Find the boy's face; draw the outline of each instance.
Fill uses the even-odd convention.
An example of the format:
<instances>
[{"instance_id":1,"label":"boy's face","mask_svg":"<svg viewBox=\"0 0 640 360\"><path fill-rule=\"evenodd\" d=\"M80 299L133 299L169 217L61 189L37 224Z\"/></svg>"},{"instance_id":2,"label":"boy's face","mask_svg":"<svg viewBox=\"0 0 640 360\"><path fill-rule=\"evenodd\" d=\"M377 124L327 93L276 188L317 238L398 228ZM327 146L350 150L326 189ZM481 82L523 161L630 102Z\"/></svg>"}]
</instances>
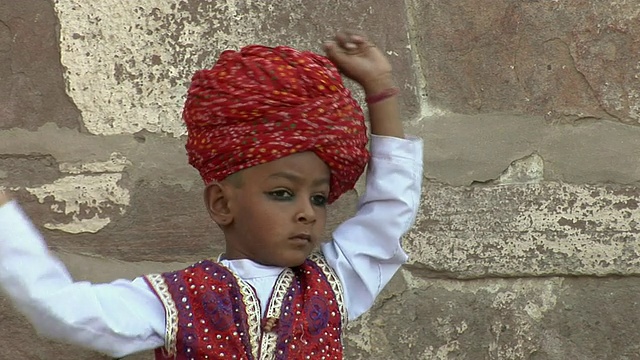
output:
<instances>
[{"instance_id":1,"label":"boy's face","mask_svg":"<svg viewBox=\"0 0 640 360\"><path fill-rule=\"evenodd\" d=\"M227 204L230 218L224 227L227 245L226 254L227 259L238 259L247 258L265 265L288 267L301 265L319 241L323 233L326 221L326 205L329 193L330 171L327 165L313 152L305 152L295 154L267 163L249 168L238 174L240 178L234 179L235 185L227 186Z\"/></svg>"}]
</instances>

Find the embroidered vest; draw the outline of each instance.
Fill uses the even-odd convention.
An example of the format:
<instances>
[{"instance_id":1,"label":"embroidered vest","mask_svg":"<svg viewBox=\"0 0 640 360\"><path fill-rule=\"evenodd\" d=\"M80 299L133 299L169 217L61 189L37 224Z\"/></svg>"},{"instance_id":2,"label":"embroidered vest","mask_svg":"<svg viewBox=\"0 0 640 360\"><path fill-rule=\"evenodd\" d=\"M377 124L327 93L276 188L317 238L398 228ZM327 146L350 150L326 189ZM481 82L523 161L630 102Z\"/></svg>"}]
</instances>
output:
<instances>
[{"instance_id":1,"label":"embroidered vest","mask_svg":"<svg viewBox=\"0 0 640 360\"><path fill-rule=\"evenodd\" d=\"M346 322L347 317L342 298L342 287L337 277L322 255L313 253L301 266L284 270L277 279L266 313L266 318L262 319L259 300L252 287L221 264L210 261L203 261L179 271L146 276L146 280L155 291L164 305L166 313L166 328L165 347L156 351L156 359L196 360L201 359L236 359L251 360L342 359L342 327Z\"/></svg>"}]
</instances>

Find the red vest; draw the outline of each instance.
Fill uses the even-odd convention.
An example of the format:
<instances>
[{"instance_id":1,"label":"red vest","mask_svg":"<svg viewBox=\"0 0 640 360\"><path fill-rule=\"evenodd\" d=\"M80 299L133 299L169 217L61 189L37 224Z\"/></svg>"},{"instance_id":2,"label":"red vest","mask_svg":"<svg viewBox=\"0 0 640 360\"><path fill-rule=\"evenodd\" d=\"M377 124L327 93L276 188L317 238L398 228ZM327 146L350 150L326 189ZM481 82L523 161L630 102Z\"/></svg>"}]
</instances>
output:
<instances>
[{"instance_id":1,"label":"red vest","mask_svg":"<svg viewBox=\"0 0 640 360\"><path fill-rule=\"evenodd\" d=\"M196 360L203 359L238 359L249 360L278 359L286 360L309 359L342 359L342 325L347 321L343 304L341 283L321 255L313 254L302 266L284 270L276 282L264 320L262 319L259 300L251 286L234 275L228 268L211 261L203 261L183 270L147 276L147 281L157 294L164 305L166 313L166 330L165 347L156 351L156 359Z\"/></svg>"}]
</instances>

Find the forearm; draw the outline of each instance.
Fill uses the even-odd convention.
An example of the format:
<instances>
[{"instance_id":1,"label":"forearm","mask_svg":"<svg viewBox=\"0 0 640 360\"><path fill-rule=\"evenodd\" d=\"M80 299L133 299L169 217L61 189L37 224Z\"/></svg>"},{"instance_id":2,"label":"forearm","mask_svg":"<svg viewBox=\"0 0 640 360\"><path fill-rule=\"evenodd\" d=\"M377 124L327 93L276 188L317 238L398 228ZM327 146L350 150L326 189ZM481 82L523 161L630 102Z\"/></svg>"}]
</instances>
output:
<instances>
[{"instance_id":1,"label":"forearm","mask_svg":"<svg viewBox=\"0 0 640 360\"><path fill-rule=\"evenodd\" d=\"M376 135L403 138L405 137L403 126L400 117L398 97L397 94L368 105L371 133ZM395 87L392 75L388 74L379 78L362 85L367 97L376 96Z\"/></svg>"}]
</instances>

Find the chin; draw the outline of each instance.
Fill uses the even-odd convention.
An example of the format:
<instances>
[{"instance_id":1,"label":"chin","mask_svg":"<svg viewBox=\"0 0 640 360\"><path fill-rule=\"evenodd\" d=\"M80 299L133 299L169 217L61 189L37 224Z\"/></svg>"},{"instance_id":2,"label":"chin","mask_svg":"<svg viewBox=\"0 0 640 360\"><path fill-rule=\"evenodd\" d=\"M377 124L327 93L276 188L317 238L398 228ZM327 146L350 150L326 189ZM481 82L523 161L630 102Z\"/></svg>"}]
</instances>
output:
<instances>
[{"instance_id":1,"label":"chin","mask_svg":"<svg viewBox=\"0 0 640 360\"><path fill-rule=\"evenodd\" d=\"M272 258L268 259L264 258L259 260L254 260L254 261L263 265L269 266L282 267L295 267L299 266L303 264L307 258L307 256L303 257L304 256L291 256L289 257Z\"/></svg>"},{"instance_id":2,"label":"chin","mask_svg":"<svg viewBox=\"0 0 640 360\"><path fill-rule=\"evenodd\" d=\"M293 249L289 249L288 251L284 251L277 254L265 254L257 260L253 260L264 265L270 266L285 267L296 267L302 265L311 254L311 250Z\"/></svg>"},{"instance_id":3,"label":"chin","mask_svg":"<svg viewBox=\"0 0 640 360\"><path fill-rule=\"evenodd\" d=\"M310 254L311 253L306 253L304 254L297 254L284 258L281 259L281 266L286 267L296 267L302 265L306 260Z\"/></svg>"},{"instance_id":4,"label":"chin","mask_svg":"<svg viewBox=\"0 0 640 360\"><path fill-rule=\"evenodd\" d=\"M287 260L282 262L281 266L284 267L296 267L302 265L306 259L306 256L305 258L295 259L287 259Z\"/></svg>"}]
</instances>

